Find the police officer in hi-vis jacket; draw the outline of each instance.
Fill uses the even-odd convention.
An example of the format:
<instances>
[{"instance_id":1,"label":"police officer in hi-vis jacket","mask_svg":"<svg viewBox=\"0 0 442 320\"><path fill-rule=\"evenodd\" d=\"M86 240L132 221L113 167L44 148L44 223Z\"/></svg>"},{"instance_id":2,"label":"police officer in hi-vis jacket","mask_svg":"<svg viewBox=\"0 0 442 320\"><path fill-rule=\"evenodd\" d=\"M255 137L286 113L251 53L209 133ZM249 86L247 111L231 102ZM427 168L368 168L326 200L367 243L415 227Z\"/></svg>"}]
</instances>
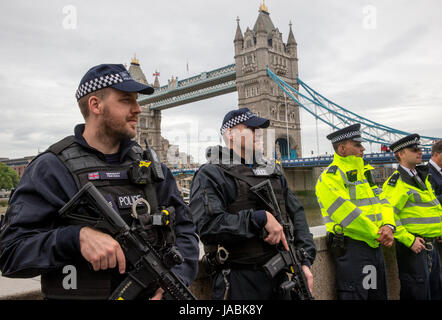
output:
<instances>
[{"instance_id":1,"label":"police officer in hi-vis jacket","mask_svg":"<svg viewBox=\"0 0 442 320\"><path fill-rule=\"evenodd\" d=\"M371 172L374 168L364 162L363 156L364 148L361 143L365 141L361 136L360 124L355 124L330 134L327 137L333 145L335 152L333 161L320 176L316 185L316 193L327 230L327 243L336 263L336 278L338 299L345 300L374 300L387 299L387 293L385 267L383 255L380 245L390 246L393 244L395 227L392 208L386 202L382 203L378 196L379 190L373 180ZM370 282L367 277L374 277Z\"/></svg>"}]
</instances>

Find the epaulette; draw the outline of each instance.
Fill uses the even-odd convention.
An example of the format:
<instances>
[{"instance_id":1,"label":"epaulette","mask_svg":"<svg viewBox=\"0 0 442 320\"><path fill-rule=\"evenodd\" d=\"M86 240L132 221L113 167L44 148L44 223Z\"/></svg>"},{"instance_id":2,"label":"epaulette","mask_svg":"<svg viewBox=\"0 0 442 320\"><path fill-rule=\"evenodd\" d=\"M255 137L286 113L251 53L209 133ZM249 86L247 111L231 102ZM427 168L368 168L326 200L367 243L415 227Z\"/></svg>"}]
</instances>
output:
<instances>
[{"instance_id":1,"label":"epaulette","mask_svg":"<svg viewBox=\"0 0 442 320\"><path fill-rule=\"evenodd\" d=\"M398 180L400 176L400 174L401 173L397 172L393 174L390 178L387 184L391 186L395 186L396 185Z\"/></svg>"},{"instance_id":2,"label":"epaulette","mask_svg":"<svg viewBox=\"0 0 442 320\"><path fill-rule=\"evenodd\" d=\"M330 173L335 174L338 168L338 166L334 165L332 167L331 165L327 171L327 173Z\"/></svg>"}]
</instances>

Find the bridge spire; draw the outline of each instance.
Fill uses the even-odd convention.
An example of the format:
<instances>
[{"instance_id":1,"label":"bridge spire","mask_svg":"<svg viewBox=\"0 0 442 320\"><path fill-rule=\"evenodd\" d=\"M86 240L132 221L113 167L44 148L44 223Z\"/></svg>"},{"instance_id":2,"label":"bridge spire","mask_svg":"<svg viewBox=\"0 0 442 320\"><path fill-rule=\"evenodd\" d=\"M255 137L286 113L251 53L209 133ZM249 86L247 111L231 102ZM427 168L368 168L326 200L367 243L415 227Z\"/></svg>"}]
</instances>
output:
<instances>
[{"instance_id":1,"label":"bridge spire","mask_svg":"<svg viewBox=\"0 0 442 320\"><path fill-rule=\"evenodd\" d=\"M292 29L292 23L290 20L289 25L289 33L288 37L287 46L295 46L297 45Z\"/></svg>"},{"instance_id":2,"label":"bridge spire","mask_svg":"<svg viewBox=\"0 0 442 320\"><path fill-rule=\"evenodd\" d=\"M159 81L158 76L160 76L160 73L157 71L156 70L154 74L153 72L153 76L155 77L153 87L156 88L160 88L160 84Z\"/></svg>"},{"instance_id":3,"label":"bridge spire","mask_svg":"<svg viewBox=\"0 0 442 320\"><path fill-rule=\"evenodd\" d=\"M240 23L240 20L238 16L236 20L237 22L237 27L235 36L234 41L235 42L239 41L243 41L243 36L240 26L239 21Z\"/></svg>"},{"instance_id":4,"label":"bridge spire","mask_svg":"<svg viewBox=\"0 0 442 320\"><path fill-rule=\"evenodd\" d=\"M139 60L136 58L136 54L134 54L134 56L131 61L128 71L134 80L141 83L148 84L147 79L144 73L141 68Z\"/></svg>"},{"instance_id":5,"label":"bridge spire","mask_svg":"<svg viewBox=\"0 0 442 320\"><path fill-rule=\"evenodd\" d=\"M259 10L264 12L269 13L267 6L265 4L265 0L263 0L263 1L259 9Z\"/></svg>"},{"instance_id":6,"label":"bridge spire","mask_svg":"<svg viewBox=\"0 0 442 320\"><path fill-rule=\"evenodd\" d=\"M140 65L139 61L136 57L136 53L134 53L134 57L132 58L131 63L132 65L136 65L138 66Z\"/></svg>"}]
</instances>

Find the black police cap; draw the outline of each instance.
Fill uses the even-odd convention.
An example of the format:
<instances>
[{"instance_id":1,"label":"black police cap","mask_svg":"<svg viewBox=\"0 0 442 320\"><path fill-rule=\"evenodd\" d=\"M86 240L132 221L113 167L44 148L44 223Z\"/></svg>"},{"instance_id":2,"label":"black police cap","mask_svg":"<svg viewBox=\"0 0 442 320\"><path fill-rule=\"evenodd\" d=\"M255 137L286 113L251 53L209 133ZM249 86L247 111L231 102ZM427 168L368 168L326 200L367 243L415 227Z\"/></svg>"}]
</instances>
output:
<instances>
[{"instance_id":1,"label":"black police cap","mask_svg":"<svg viewBox=\"0 0 442 320\"><path fill-rule=\"evenodd\" d=\"M154 88L134 80L125 67L121 64L100 64L102 65L95 66L88 70L81 80L78 88L76 94L77 101L88 94L105 88L110 87L126 92L136 92L144 94L151 94L154 92Z\"/></svg>"},{"instance_id":2,"label":"black police cap","mask_svg":"<svg viewBox=\"0 0 442 320\"><path fill-rule=\"evenodd\" d=\"M242 108L234 110L227 113L224 117L220 132L222 136L228 128L231 128L241 123L249 127L254 128L265 128L269 127L270 123L270 119L262 118L257 116L247 108Z\"/></svg>"},{"instance_id":3,"label":"black police cap","mask_svg":"<svg viewBox=\"0 0 442 320\"><path fill-rule=\"evenodd\" d=\"M346 140L351 140L359 142L365 142L366 140L362 138L360 129L361 125L359 124L354 124L327 135L327 139L331 140L332 144Z\"/></svg>"},{"instance_id":4,"label":"black police cap","mask_svg":"<svg viewBox=\"0 0 442 320\"><path fill-rule=\"evenodd\" d=\"M413 134L406 136L395 142L390 145L390 150L394 153L406 148L412 147L416 147L420 145L420 135L418 134Z\"/></svg>"}]
</instances>

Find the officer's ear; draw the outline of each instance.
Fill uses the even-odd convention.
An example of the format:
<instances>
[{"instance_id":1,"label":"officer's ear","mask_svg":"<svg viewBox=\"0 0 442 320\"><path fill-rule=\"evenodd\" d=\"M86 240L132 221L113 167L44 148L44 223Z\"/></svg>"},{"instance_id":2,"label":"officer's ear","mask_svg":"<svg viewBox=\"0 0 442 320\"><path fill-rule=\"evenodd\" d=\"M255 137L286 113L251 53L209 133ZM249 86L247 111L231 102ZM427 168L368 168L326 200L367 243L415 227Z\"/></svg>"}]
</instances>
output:
<instances>
[{"instance_id":1,"label":"officer's ear","mask_svg":"<svg viewBox=\"0 0 442 320\"><path fill-rule=\"evenodd\" d=\"M92 95L94 96L89 97L88 101L88 105L90 114L98 115L101 114L102 106L101 100L99 97Z\"/></svg>"},{"instance_id":2,"label":"officer's ear","mask_svg":"<svg viewBox=\"0 0 442 320\"><path fill-rule=\"evenodd\" d=\"M346 152L345 154L346 148L346 144L347 144L349 140L344 140L346 141L341 141L333 144L333 147L336 153L340 156L346 156Z\"/></svg>"},{"instance_id":3,"label":"officer's ear","mask_svg":"<svg viewBox=\"0 0 442 320\"><path fill-rule=\"evenodd\" d=\"M224 142L228 148L229 146L230 148L231 143L233 143L233 139L232 128L227 128L225 132L222 137L223 137Z\"/></svg>"},{"instance_id":4,"label":"officer's ear","mask_svg":"<svg viewBox=\"0 0 442 320\"><path fill-rule=\"evenodd\" d=\"M405 153L405 149L403 149L395 153L394 154L395 157L398 162L401 162L401 160Z\"/></svg>"},{"instance_id":5,"label":"officer's ear","mask_svg":"<svg viewBox=\"0 0 442 320\"><path fill-rule=\"evenodd\" d=\"M114 89L110 88L105 88L92 93L88 98L88 102L89 112L92 114L99 115L103 113L105 103L104 102L105 99L111 94Z\"/></svg>"}]
</instances>

